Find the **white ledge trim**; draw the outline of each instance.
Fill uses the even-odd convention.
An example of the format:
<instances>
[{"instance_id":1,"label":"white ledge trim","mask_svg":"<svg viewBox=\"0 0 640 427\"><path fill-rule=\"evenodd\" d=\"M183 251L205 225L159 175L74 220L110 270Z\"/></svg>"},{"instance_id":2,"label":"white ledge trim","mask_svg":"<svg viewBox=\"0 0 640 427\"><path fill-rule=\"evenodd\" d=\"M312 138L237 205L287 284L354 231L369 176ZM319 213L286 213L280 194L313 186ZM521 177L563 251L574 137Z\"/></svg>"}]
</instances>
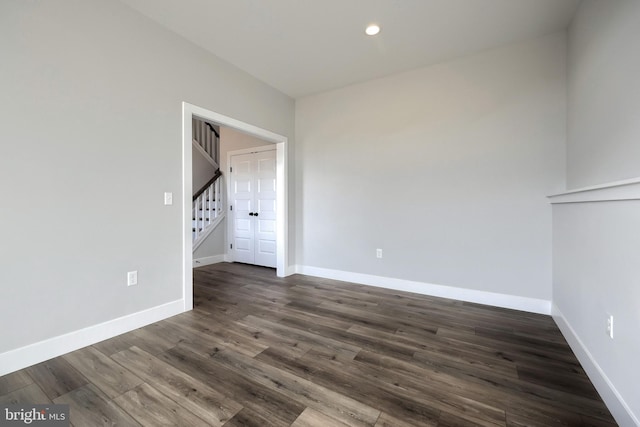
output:
<instances>
[{"instance_id":1,"label":"white ledge trim","mask_svg":"<svg viewBox=\"0 0 640 427\"><path fill-rule=\"evenodd\" d=\"M551 315L551 301L547 300L462 288L379 276L301 265L296 265L296 272L300 274L384 288L414 293L482 304L548 315Z\"/></svg>"},{"instance_id":2,"label":"white ledge trim","mask_svg":"<svg viewBox=\"0 0 640 427\"><path fill-rule=\"evenodd\" d=\"M594 202L617 201L640 200L640 178L625 180L599 185L577 189L549 196L551 204L578 203Z\"/></svg>"}]
</instances>

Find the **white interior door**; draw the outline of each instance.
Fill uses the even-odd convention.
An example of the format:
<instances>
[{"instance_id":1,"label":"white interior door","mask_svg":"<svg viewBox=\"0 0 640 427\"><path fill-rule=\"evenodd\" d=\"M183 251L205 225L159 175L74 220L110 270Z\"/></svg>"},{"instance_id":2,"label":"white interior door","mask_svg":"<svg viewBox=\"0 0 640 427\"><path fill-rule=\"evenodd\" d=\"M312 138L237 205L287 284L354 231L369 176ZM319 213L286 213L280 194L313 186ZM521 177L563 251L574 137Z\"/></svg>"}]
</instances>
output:
<instances>
[{"instance_id":1,"label":"white interior door","mask_svg":"<svg viewBox=\"0 0 640 427\"><path fill-rule=\"evenodd\" d=\"M234 261L247 263L276 268L276 150L269 150L231 156L231 215L233 223L231 240L232 244L231 253Z\"/></svg>"}]
</instances>

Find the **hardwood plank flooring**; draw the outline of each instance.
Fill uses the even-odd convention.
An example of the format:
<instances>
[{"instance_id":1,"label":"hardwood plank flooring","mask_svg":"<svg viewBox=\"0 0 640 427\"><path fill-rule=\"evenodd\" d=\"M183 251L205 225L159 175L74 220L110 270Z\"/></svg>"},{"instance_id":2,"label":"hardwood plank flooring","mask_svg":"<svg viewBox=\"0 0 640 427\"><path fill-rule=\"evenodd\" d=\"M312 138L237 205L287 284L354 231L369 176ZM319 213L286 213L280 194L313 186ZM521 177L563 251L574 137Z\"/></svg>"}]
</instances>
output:
<instances>
[{"instance_id":1,"label":"hardwood plank flooring","mask_svg":"<svg viewBox=\"0 0 640 427\"><path fill-rule=\"evenodd\" d=\"M47 396L37 384L31 383L29 385L0 396L0 404L11 405L23 403L46 404L51 403L51 399Z\"/></svg>"},{"instance_id":2,"label":"hardwood plank flooring","mask_svg":"<svg viewBox=\"0 0 640 427\"><path fill-rule=\"evenodd\" d=\"M181 371L134 346L112 356L114 360L130 370L162 393L202 419L207 421L212 425L221 426L243 408L241 405L195 378L186 374Z\"/></svg>"},{"instance_id":3,"label":"hardwood plank flooring","mask_svg":"<svg viewBox=\"0 0 640 427\"><path fill-rule=\"evenodd\" d=\"M33 381L29 375L24 371L20 371L0 377L0 395L4 395L9 393L13 391L30 385Z\"/></svg>"},{"instance_id":4,"label":"hardwood plank flooring","mask_svg":"<svg viewBox=\"0 0 640 427\"><path fill-rule=\"evenodd\" d=\"M55 399L53 403L62 404L68 404L70 407L70 420L72 424L79 427L82 426L140 426L141 424L131 417L127 412L101 392L94 384L87 384Z\"/></svg>"},{"instance_id":5,"label":"hardwood plank flooring","mask_svg":"<svg viewBox=\"0 0 640 427\"><path fill-rule=\"evenodd\" d=\"M209 424L185 408L147 384L144 383L139 386L115 398L114 401L144 426L148 427L165 426L181 426L205 427L211 424Z\"/></svg>"},{"instance_id":6,"label":"hardwood plank flooring","mask_svg":"<svg viewBox=\"0 0 640 427\"><path fill-rule=\"evenodd\" d=\"M617 425L551 318L546 316L299 275L277 279L275 270L247 265L222 263L194 270L194 310L0 378L0 403L70 403L73 426L119 425L124 426L252 426L335 427L350 426L394 427L423 426L613 426Z\"/></svg>"},{"instance_id":7,"label":"hardwood plank flooring","mask_svg":"<svg viewBox=\"0 0 640 427\"><path fill-rule=\"evenodd\" d=\"M71 365L112 399L124 393L141 384L142 380L134 375L125 368L91 346L63 356Z\"/></svg>"},{"instance_id":8,"label":"hardwood plank flooring","mask_svg":"<svg viewBox=\"0 0 640 427\"><path fill-rule=\"evenodd\" d=\"M48 397L52 400L62 395L72 391L89 383L89 381L76 370L62 357L58 357L27 368L26 371L31 377L40 387Z\"/></svg>"}]
</instances>

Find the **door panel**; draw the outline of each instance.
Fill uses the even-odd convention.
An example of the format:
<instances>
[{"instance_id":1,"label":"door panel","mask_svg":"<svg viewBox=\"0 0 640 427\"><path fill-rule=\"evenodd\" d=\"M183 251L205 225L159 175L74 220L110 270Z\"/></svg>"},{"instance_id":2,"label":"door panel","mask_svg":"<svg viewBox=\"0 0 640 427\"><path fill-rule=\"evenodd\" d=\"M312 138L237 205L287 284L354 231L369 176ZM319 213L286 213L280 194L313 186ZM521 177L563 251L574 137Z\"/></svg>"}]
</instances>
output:
<instances>
[{"instance_id":1,"label":"door panel","mask_svg":"<svg viewBox=\"0 0 640 427\"><path fill-rule=\"evenodd\" d=\"M233 208L232 214L233 224L232 230L233 234L232 239L233 245L232 254L234 261L242 262L271 267L276 267L276 150L268 150L249 154L235 155L231 157L232 200Z\"/></svg>"},{"instance_id":2,"label":"door panel","mask_svg":"<svg viewBox=\"0 0 640 427\"><path fill-rule=\"evenodd\" d=\"M256 180L257 186L255 199L259 215L256 219L257 222L255 232L256 241L255 264L273 267L276 267L276 235L275 231L276 227L276 150L255 153L257 170L256 173Z\"/></svg>"},{"instance_id":3,"label":"door panel","mask_svg":"<svg viewBox=\"0 0 640 427\"><path fill-rule=\"evenodd\" d=\"M233 207L233 236L231 240L233 246L234 260L240 262L253 263L255 259L254 228L253 218L248 214L253 211L254 204L253 186L254 188L253 172L251 167L252 159L250 154L231 157L233 170L232 177L232 187L231 204Z\"/></svg>"}]
</instances>

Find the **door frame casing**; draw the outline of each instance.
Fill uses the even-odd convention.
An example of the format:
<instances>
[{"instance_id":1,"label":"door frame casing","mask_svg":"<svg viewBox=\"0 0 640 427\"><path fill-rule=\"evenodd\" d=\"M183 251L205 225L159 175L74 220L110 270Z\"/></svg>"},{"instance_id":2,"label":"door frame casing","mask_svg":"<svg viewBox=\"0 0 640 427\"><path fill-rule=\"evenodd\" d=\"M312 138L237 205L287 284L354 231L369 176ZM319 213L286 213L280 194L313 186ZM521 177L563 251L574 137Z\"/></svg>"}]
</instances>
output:
<instances>
[{"instance_id":1,"label":"door frame casing","mask_svg":"<svg viewBox=\"0 0 640 427\"><path fill-rule=\"evenodd\" d=\"M185 311L193 309L193 279L192 216L192 117L204 119L248 134L275 145L276 149L276 186L277 190L276 203L276 271L278 277L285 277L289 269L288 260L288 169L288 138L256 126L197 106L183 101L182 106L182 180L183 230L182 234L183 268L183 298Z\"/></svg>"},{"instance_id":2,"label":"door frame casing","mask_svg":"<svg viewBox=\"0 0 640 427\"><path fill-rule=\"evenodd\" d=\"M250 148L234 150L227 153L227 166L231 167L231 157L235 155L249 154L258 152L275 150L272 145L265 145ZM229 211L227 215L227 235L229 239L233 239L233 216ZM225 181L226 185L227 203L227 207L230 203L228 198L231 193L231 188L232 180L230 175ZM276 213L280 212L277 203L277 198L280 190L278 181L279 177L276 171ZM229 250L229 254L229 259L232 263L235 261L233 257L233 250ZM279 242L276 238L276 252L279 248ZM276 235L278 232L278 224L276 221ZM278 157L277 148L276 150L276 162ZM227 241L227 251L229 249ZM279 277L285 277L279 275Z\"/></svg>"}]
</instances>

